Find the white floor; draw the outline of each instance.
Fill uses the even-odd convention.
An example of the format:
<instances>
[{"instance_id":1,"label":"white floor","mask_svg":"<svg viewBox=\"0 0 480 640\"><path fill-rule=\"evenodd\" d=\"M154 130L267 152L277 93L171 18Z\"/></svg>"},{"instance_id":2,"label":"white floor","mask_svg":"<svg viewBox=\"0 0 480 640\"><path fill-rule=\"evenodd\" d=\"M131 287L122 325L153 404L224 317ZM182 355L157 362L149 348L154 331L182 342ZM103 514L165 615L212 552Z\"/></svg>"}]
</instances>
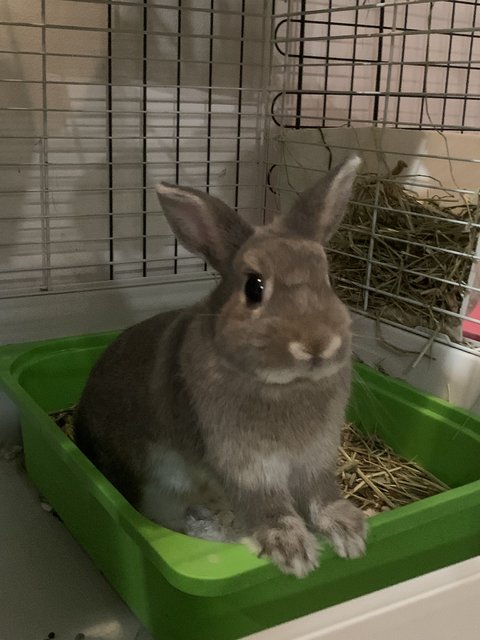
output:
<instances>
[{"instance_id":1,"label":"white floor","mask_svg":"<svg viewBox=\"0 0 480 640\"><path fill-rule=\"evenodd\" d=\"M45 640L52 631L56 640L74 640L84 634L85 640L150 640L151 637L109 585L58 518L43 509L37 492L29 481L18 460L7 461L2 454L0 461L0 640Z\"/></svg>"}]
</instances>

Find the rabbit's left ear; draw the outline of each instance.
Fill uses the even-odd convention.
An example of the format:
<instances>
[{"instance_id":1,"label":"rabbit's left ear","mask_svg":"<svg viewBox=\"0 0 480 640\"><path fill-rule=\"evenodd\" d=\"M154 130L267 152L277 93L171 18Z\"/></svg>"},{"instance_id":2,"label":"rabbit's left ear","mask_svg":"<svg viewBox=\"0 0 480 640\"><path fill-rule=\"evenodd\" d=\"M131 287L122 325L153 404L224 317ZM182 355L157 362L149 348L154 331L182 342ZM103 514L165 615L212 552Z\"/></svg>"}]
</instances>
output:
<instances>
[{"instance_id":1,"label":"rabbit's left ear","mask_svg":"<svg viewBox=\"0 0 480 640\"><path fill-rule=\"evenodd\" d=\"M353 184L359 167L362 162L358 156L353 155L323 176L319 181L300 195L288 213L281 215L273 222L272 226L275 231L318 241L324 244L328 242L340 224L346 211L346 207L351 194Z\"/></svg>"}]
</instances>

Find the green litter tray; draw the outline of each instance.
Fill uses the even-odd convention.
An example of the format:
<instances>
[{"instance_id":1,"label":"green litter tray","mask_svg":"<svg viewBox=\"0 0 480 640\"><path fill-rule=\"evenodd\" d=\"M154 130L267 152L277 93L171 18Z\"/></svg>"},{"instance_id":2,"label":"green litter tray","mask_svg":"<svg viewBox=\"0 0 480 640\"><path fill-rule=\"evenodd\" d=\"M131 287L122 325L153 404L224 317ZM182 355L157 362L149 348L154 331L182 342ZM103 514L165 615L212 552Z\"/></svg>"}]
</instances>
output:
<instances>
[{"instance_id":1,"label":"green litter tray","mask_svg":"<svg viewBox=\"0 0 480 640\"><path fill-rule=\"evenodd\" d=\"M0 347L0 382L20 409L27 471L41 493L45 495L70 530L123 599L159 640L224 640L235 639L479 554L480 550L480 419L466 412L361 365L357 365L349 418L363 429L377 432L397 453L413 459L453 488L446 492L371 518L367 554L359 560L339 559L325 543L320 567L302 581L282 574L266 560L259 559L243 545L217 543L190 538L155 525L133 509L54 423L47 413L76 403L91 366L116 334L111 333Z\"/></svg>"}]
</instances>

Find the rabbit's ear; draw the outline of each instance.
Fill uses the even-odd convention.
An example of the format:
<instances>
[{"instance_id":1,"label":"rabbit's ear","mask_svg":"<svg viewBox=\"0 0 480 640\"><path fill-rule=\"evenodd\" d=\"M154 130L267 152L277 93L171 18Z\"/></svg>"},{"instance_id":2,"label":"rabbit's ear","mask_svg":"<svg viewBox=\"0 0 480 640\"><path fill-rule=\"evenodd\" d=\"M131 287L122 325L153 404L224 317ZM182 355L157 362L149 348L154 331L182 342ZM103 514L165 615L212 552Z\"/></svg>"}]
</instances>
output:
<instances>
[{"instance_id":1,"label":"rabbit's ear","mask_svg":"<svg viewBox=\"0 0 480 640\"><path fill-rule=\"evenodd\" d=\"M221 273L226 271L235 254L253 232L253 228L236 213L220 200L210 195L191 188L178 186L163 182L155 187L162 207L168 221L173 231L182 245L191 252L203 256L212 266Z\"/></svg>"},{"instance_id":2,"label":"rabbit's ear","mask_svg":"<svg viewBox=\"0 0 480 640\"><path fill-rule=\"evenodd\" d=\"M278 231L311 239L324 243L328 242L338 227L346 211L346 206L350 197L357 170L362 161L355 154L330 171L311 187L302 193L287 214L281 215L274 221L273 228Z\"/></svg>"}]
</instances>

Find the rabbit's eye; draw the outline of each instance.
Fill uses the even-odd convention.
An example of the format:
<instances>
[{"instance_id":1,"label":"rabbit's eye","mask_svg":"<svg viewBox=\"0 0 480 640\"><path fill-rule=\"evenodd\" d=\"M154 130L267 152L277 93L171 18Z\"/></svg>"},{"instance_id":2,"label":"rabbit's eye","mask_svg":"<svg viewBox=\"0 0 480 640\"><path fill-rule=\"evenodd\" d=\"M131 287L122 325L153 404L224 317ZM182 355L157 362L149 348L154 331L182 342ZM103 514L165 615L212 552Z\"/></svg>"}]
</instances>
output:
<instances>
[{"instance_id":1,"label":"rabbit's eye","mask_svg":"<svg viewBox=\"0 0 480 640\"><path fill-rule=\"evenodd\" d=\"M251 304L258 304L262 301L264 286L263 277L259 274L249 274L245 286L245 294L247 301Z\"/></svg>"}]
</instances>

